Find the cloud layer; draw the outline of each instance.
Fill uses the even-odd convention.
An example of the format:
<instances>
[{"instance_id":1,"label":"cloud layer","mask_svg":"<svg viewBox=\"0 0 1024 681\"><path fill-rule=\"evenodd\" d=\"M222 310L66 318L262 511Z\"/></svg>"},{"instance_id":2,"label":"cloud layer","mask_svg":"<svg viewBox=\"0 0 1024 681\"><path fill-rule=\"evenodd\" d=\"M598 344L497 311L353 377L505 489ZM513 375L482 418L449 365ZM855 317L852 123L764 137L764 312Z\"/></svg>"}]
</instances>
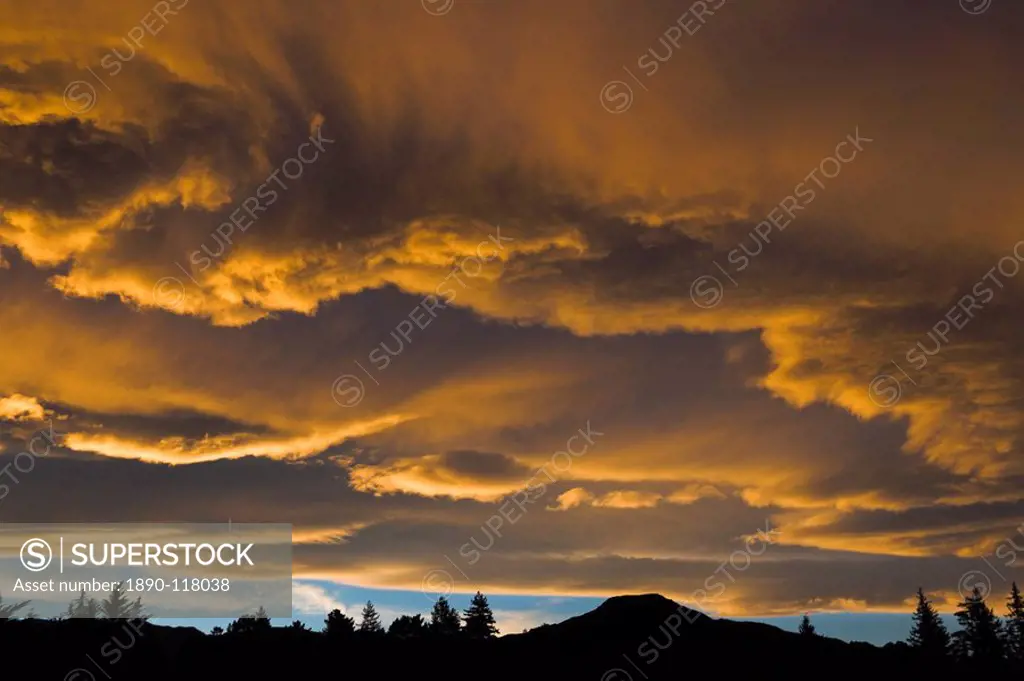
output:
<instances>
[{"instance_id":1,"label":"cloud layer","mask_svg":"<svg viewBox=\"0 0 1024 681\"><path fill-rule=\"evenodd\" d=\"M643 4L457 2L440 15L435 4L255 0L244 14L228 3L121 1L78 11L37 0L8 0L0 47L0 460L11 460L51 418L62 444L7 491L3 519L262 520L296 524L298 577L417 590L432 570L464 569L456 589L539 594L661 591L687 599L767 521L780 535L709 607L732 614L895 608L919 585L954 599L960 577L1020 526L1022 466L1021 264L1024 260L1019 71L1024 9L1005 1L976 16L951 3L726 2L708 13L662 1Z\"/></svg>"}]
</instances>

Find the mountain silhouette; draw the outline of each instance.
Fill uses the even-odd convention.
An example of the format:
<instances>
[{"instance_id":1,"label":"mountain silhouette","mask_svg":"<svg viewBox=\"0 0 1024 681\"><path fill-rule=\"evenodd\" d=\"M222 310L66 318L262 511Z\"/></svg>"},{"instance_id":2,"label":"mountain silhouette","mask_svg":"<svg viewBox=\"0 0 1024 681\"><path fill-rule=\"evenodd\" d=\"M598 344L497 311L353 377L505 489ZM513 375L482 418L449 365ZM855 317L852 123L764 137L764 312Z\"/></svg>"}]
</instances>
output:
<instances>
[{"instance_id":1,"label":"mountain silhouette","mask_svg":"<svg viewBox=\"0 0 1024 681\"><path fill-rule=\"evenodd\" d=\"M715 668L714 660L732 663L758 660L769 667L766 671L797 673L813 661L831 664L842 663L845 669L899 668L913 661L901 645L880 648L866 643L850 643L824 637L808 638L762 623L715 619L658 594L614 596L592 611L556 624L546 625L517 636L502 638L503 645L548 656L571 679L585 669L584 678L599 680L606 671L620 671L617 678L613 673L605 681L679 678L697 665L710 671Z\"/></svg>"},{"instance_id":2,"label":"mountain silhouette","mask_svg":"<svg viewBox=\"0 0 1024 681\"><path fill-rule=\"evenodd\" d=\"M550 637L563 641L579 639L591 640L595 637L607 638L628 637L636 633L636 629L647 627L654 629L674 614L678 613L681 619L704 625L704 620L711 620L707 616L683 606L659 594L617 596L610 598L591 611L556 624L546 624L520 635L532 640Z\"/></svg>"},{"instance_id":3,"label":"mountain silhouette","mask_svg":"<svg viewBox=\"0 0 1024 681\"><path fill-rule=\"evenodd\" d=\"M0 644L7 653L4 671L19 678L61 678L73 681L100 679L167 681L244 678L248 681L364 678L432 680L473 676L496 681L655 681L715 675L780 677L784 674L864 674L884 672L936 678L959 678L979 670L948 660L928 662L903 643L880 647L788 632L766 624L712 618L655 593L612 597L594 610L559 623L540 626L527 632L480 640L459 636L427 635L412 638L354 632L339 637L298 627L261 627L213 636L190 627L172 627L112 620L38 620L0 621Z\"/></svg>"}]
</instances>

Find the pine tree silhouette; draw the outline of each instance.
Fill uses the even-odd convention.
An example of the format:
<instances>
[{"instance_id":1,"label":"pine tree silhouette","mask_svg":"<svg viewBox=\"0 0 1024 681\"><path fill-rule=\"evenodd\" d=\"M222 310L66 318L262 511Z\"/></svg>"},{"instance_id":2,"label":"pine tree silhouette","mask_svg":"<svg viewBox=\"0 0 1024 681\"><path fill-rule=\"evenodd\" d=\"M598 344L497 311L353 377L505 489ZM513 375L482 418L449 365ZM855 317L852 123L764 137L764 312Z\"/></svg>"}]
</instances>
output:
<instances>
[{"instance_id":1,"label":"pine tree silhouette","mask_svg":"<svg viewBox=\"0 0 1024 681\"><path fill-rule=\"evenodd\" d=\"M359 627L359 631L365 634L379 634L385 632L381 622L380 617L372 603L368 600L362 611L361 620Z\"/></svg>"},{"instance_id":2,"label":"pine tree silhouette","mask_svg":"<svg viewBox=\"0 0 1024 681\"><path fill-rule=\"evenodd\" d=\"M355 632L355 622L353 618L347 616L338 609L334 609L328 613L327 617L324 621L324 632L328 637L340 639L349 637Z\"/></svg>"},{"instance_id":3,"label":"pine tree silhouette","mask_svg":"<svg viewBox=\"0 0 1024 681\"><path fill-rule=\"evenodd\" d=\"M1007 655L1013 659L1024 661L1024 599L1016 583L1013 581L1007 601L1007 612L1005 637Z\"/></svg>"},{"instance_id":4,"label":"pine tree silhouette","mask_svg":"<svg viewBox=\"0 0 1024 681\"><path fill-rule=\"evenodd\" d=\"M4 604L1 595L0 597L0 620L12 619L16 613L29 605L31 601L27 600L26 601Z\"/></svg>"},{"instance_id":5,"label":"pine tree silhouette","mask_svg":"<svg viewBox=\"0 0 1024 681\"><path fill-rule=\"evenodd\" d=\"M954 647L958 656L978 661L991 662L1002 659L1004 655L1003 629L1001 621L996 617L992 609L986 604L980 588L975 586L970 596L959 604L956 616L962 630L954 634Z\"/></svg>"},{"instance_id":6,"label":"pine tree silhouette","mask_svg":"<svg viewBox=\"0 0 1024 681\"><path fill-rule=\"evenodd\" d=\"M132 600L126 596L126 592L123 581L115 584L108 598L99 603L99 611L105 618L120 620L135 619L143 617L143 609L141 597Z\"/></svg>"},{"instance_id":7,"label":"pine tree silhouette","mask_svg":"<svg viewBox=\"0 0 1024 681\"><path fill-rule=\"evenodd\" d=\"M941 657L949 654L950 642L949 633L937 612L925 596L923 589L919 588L917 592L918 603L912 619L914 623L908 639L909 645L917 649L923 654L933 657Z\"/></svg>"},{"instance_id":8,"label":"pine tree silhouette","mask_svg":"<svg viewBox=\"0 0 1024 681\"><path fill-rule=\"evenodd\" d=\"M816 630L810 620L809 615L804 614L798 629L798 633L804 636L812 637L817 635Z\"/></svg>"},{"instance_id":9,"label":"pine tree silhouette","mask_svg":"<svg viewBox=\"0 0 1024 681\"><path fill-rule=\"evenodd\" d=\"M98 618L101 612L99 603L94 599L87 596L84 589L76 600L70 602L67 610L65 616L70 619L79 618L86 618L91 619Z\"/></svg>"},{"instance_id":10,"label":"pine tree silhouette","mask_svg":"<svg viewBox=\"0 0 1024 681\"><path fill-rule=\"evenodd\" d=\"M430 631L435 634L448 636L459 634L461 626L461 620L458 611L453 608L445 597L441 596L433 606L431 614Z\"/></svg>"},{"instance_id":11,"label":"pine tree silhouette","mask_svg":"<svg viewBox=\"0 0 1024 681\"><path fill-rule=\"evenodd\" d=\"M388 635L401 639L405 639L422 637L427 631L427 624L421 615L418 614L414 616L404 615L397 618L393 621L388 629Z\"/></svg>"},{"instance_id":12,"label":"pine tree silhouette","mask_svg":"<svg viewBox=\"0 0 1024 681\"><path fill-rule=\"evenodd\" d=\"M254 614L250 614L244 615L229 624L226 633L230 634L249 633L260 631L267 631L272 628L270 619L264 607L260 606Z\"/></svg>"},{"instance_id":13,"label":"pine tree silhouette","mask_svg":"<svg viewBox=\"0 0 1024 681\"><path fill-rule=\"evenodd\" d=\"M476 639L494 638L499 632L495 624L493 613L485 596L479 590L472 600L470 606L464 613L464 632L468 637Z\"/></svg>"}]
</instances>

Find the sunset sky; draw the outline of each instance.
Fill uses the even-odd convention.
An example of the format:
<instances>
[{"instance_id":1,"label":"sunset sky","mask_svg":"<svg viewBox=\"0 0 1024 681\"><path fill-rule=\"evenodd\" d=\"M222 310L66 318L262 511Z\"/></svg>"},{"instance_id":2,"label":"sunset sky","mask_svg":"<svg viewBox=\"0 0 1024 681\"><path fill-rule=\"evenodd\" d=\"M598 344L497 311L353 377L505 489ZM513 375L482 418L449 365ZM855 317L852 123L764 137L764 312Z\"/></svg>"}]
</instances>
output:
<instances>
[{"instance_id":1,"label":"sunset sky","mask_svg":"<svg viewBox=\"0 0 1024 681\"><path fill-rule=\"evenodd\" d=\"M0 467L8 465L0 522L115 521L269 522L294 524L295 611L311 615L375 598L386 616L426 610L437 593L488 593L505 632L565 618L617 593L657 592L723 616L770 618L812 613L855 613L865 639L880 613L907 613L919 585L949 614L965 587L986 583L999 610L1011 579L1024 580L1015 547L1024 547L1024 275L1023 5L1016 0L301 0L0 0ZM50 426L61 436L47 456L14 459Z\"/></svg>"}]
</instances>

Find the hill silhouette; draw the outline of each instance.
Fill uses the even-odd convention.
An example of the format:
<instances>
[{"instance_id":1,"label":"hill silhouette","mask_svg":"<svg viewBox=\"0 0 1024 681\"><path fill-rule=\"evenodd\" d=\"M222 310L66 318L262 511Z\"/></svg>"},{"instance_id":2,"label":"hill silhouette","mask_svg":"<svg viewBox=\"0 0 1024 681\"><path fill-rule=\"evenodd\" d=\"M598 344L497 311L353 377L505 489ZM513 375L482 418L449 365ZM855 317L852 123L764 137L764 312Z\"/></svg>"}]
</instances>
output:
<instances>
[{"instance_id":1,"label":"hill silhouette","mask_svg":"<svg viewBox=\"0 0 1024 681\"><path fill-rule=\"evenodd\" d=\"M274 680L337 679L375 677L385 679L452 679L470 675L493 680L655 681L717 674L777 677L796 673L862 674L884 672L951 678L979 670L946 661L930 664L903 643L883 647L787 632L766 624L714 619L657 594L612 597L592 611L555 624L544 625L523 633L482 640L440 635L409 638L352 632L340 638L300 627L269 627L211 636L191 627L172 627L122 620L0 621L0 645L5 653L4 671L8 677L91 681L103 679L196 680L237 678Z\"/></svg>"}]
</instances>

